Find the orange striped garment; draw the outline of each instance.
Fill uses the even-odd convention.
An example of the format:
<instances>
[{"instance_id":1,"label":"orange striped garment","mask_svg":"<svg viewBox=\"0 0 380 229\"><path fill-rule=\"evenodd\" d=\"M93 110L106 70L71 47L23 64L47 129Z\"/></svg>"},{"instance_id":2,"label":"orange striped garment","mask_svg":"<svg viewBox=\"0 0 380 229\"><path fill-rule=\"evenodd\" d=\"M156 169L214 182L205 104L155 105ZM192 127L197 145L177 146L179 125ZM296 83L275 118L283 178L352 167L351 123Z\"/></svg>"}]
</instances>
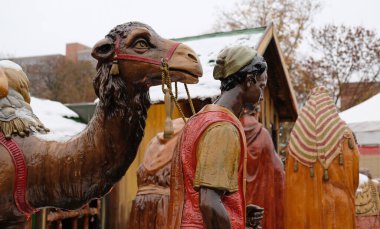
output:
<instances>
[{"instance_id":1,"label":"orange striped garment","mask_svg":"<svg viewBox=\"0 0 380 229\"><path fill-rule=\"evenodd\" d=\"M308 167L313 167L317 159L326 170L333 160L341 151L341 144L344 135L348 128L346 124L339 116L334 103L332 99L329 95L325 87L318 87L313 89L309 96L309 98L302 110L296 122L290 135L289 148L289 153L298 161Z\"/></svg>"}]
</instances>

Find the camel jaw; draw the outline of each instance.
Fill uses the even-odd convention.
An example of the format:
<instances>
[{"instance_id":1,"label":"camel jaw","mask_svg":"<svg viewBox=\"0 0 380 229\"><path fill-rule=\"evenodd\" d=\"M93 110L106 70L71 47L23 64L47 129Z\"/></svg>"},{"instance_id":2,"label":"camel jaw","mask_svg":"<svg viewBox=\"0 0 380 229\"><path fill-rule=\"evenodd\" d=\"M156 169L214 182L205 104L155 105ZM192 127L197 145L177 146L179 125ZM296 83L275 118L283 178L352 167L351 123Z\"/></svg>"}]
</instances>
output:
<instances>
[{"instance_id":1,"label":"camel jaw","mask_svg":"<svg viewBox=\"0 0 380 229\"><path fill-rule=\"evenodd\" d=\"M171 82L177 82L189 84L195 84L199 82L199 76L194 75L185 71L179 70L170 70L169 73L169 77L170 75ZM149 84L148 87L153 86L161 85L162 83L162 76L160 73L159 75L151 76L149 80Z\"/></svg>"},{"instance_id":2,"label":"camel jaw","mask_svg":"<svg viewBox=\"0 0 380 229\"><path fill-rule=\"evenodd\" d=\"M202 72L194 73L184 70L179 69L169 68L169 73L173 82L180 82L188 84L195 84L199 82L199 76L200 78L202 76Z\"/></svg>"}]
</instances>

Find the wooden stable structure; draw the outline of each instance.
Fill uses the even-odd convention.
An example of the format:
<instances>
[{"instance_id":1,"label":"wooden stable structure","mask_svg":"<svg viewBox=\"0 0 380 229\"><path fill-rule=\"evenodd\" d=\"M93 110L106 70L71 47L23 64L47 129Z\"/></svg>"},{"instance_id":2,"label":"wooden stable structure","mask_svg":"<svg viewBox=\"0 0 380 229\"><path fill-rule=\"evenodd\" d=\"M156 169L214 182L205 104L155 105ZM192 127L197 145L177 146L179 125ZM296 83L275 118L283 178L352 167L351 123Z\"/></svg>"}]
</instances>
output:
<instances>
[{"instance_id":1,"label":"wooden stable structure","mask_svg":"<svg viewBox=\"0 0 380 229\"><path fill-rule=\"evenodd\" d=\"M268 66L268 82L264 94L264 98L261 111L260 120L272 135L273 140L278 151L280 150L279 145L279 131L280 123L286 121L294 122L297 118L298 111L296 99L293 91L289 75L278 42L274 26L270 25L266 27L263 27L225 32L214 33L176 39L179 42L185 43L194 49L198 54L203 66L204 74L197 85L188 85L190 92L196 111L200 110L204 105L211 103L220 93L219 87L221 83L213 79L212 75L212 71L217 55L223 48L239 44L243 44L254 48L266 59ZM70 222L70 225L90 225L82 223L94 216L99 220L98 227L106 229L115 228L126 228L132 202L137 192L137 182L136 171L143 159L148 142L159 132L163 131L165 116L165 108L163 103L164 97L161 91L161 86L151 88L150 93L151 99L154 104L149 108L144 137L140 145L139 150L134 161L123 178L102 201L101 207L97 206L97 211L95 215L88 208L88 212L82 212L83 214L72 213L72 217L65 220ZM72 109L82 116L83 120L87 120L94 109L95 104L71 104L67 106ZM186 98L186 94L184 90L179 90L179 102L187 117L191 117L191 111ZM45 228L72 228L71 226L63 227L61 222L57 223L50 220ZM180 117L178 110L174 109L174 118ZM42 222L50 214L40 214L39 218L43 217ZM179 83L178 88L184 88ZM61 213L61 215L70 216L67 214Z\"/></svg>"},{"instance_id":2,"label":"wooden stable structure","mask_svg":"<svg viewBox=\"0 0 380 229\"><path fill-rule=\"evenodd\" d=\"M200 110L204 105L212 102L220 93L219 84L215 84L212 74L213 64L219 51L228 46L239 44L247 45L255 48L261 56L263 55L268 64L268 81L262 105L260 120L272 135L273 140L278 151L279 149L279 123L286 121L294 122L297 118L298 111L298 107L289 76L275 33L275 27L271 26L226 32L207 34L198 36L175 39L180 42L185 43L194 49L198 54L203 66L204 74L200 81L197 85L188 85L193 102L196 110ZM147 144L158 132L163 131L165 116L165 110L161 88L157 87L150 91L152 101L155 102L148 111L148 116L145 134L140 146L136 159L123 178L106 198L105 212L106 212L105 222L106 228L126 228L132 202L137 192L137 183L136 170L143 160L144 154ZM192 115L186 98L186 94L183 90L179 95L181 107L185 110L185 115L188 117ZM180 117L179 113L175 108L174 117ZM178 85L179 89L183 85Z\"/></svg>"}]
</instances>

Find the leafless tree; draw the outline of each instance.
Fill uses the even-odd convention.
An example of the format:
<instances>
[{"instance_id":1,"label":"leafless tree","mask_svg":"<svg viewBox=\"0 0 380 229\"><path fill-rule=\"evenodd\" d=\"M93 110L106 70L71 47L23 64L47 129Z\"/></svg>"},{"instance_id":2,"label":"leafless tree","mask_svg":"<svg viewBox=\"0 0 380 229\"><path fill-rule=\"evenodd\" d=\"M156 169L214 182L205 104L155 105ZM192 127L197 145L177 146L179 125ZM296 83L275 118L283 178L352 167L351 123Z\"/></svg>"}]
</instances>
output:
<instances>
[{"instance_id":1,"label":"leafless tree","mask_svg":"<svg viewBox=\"0 0 380 229\"><path fill-rule=\"evenodd\" d=\"M32 96L59 101L63 103L88 102L91 102L95 100L96 96L93 89L92 80L96 73L95 68L90 62L80 61L77 64L67 60L62 56L51 56L40 58L35 63L23 64L23 69L27 74L30 81L30 91Z\"/></svg>"},{"instance_id":2,"label":"leafless tree","mask_svg":"<svg viewBox=\"0 0 380 229\"><path fill-rule=\"evenodd\" d=\"M93 87L92 82L93 78L96 74L95 68L90 62L84 61L80 61L77 63L75 63L68 61L56 69L57 73L57 77L56 82L58 85L57 92L57 100L65 103L88 102L93 102L96 97Z\"/></svg>"},{"instance_id":3,"label":"leafless tree","mask_svg":"<svg viewBox=\"0 0 380 229\"><path fill-rule=\"evenodd\" d=\"M295 53L304 37L304 33L312 21L313 15L322 7L318 0L242 0L236 3L232 10L225 11L221 11L214 26L214 31L226 31L239 29L250 28L261 26L265 26L272 22L273 22L276 27L279 40L285 59L290 71L293 67Z\"/></svg>"},{"instance_id":4,"label":"leafless tree","mask_svg":"<svg viewBox=\"0 0 380 229\"><path fill-rule=\"evenodd\" d=\"M380 40L375 31L359 26L327 25L319 29L312 29L312 36L313 40L312 45L315 50L313 55L301 63L302 68L304 72L308 73L311 79L317 79L313 82L328 86L333 94L336 105L339 106L339 101L341 97L342 85L349 82L359 82L352 92L350 100L354 103L363 96L363 91L358 90L365 84L366 90L371 92L371 86L376 85L371 83L379 79L380 69Z\"/></svg>"}]
</instances>

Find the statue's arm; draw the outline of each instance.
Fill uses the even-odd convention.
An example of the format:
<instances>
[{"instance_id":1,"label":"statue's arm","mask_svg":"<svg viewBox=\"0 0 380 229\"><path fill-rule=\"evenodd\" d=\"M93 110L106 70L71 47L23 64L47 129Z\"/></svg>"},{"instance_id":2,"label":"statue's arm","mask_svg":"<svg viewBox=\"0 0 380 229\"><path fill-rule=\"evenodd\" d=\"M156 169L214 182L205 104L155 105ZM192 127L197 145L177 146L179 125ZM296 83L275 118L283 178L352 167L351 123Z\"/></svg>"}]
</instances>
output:
<instances>
[{"instance_id":1,"label":"statue's arm","mask_svg":"<svg viewBox=\"0 0 380 229\"><path fill-rule=\"evenodd\" d=\"M200 197L200 209L207 229L231 229L231 224L227 212L221 200L222 196L224 192L220 190L204 187L202 186L199 191Z\"/></svg>"},{"instance_id":2,"label":"statue's arm","mask_svg":"<svg viewBox=\"0 0 380 229\"><path fill-rule=\"evenodd\" d=\"M232 124L226 122L222 122L211 125L203 134L198 142L197 153L197 161L193 186L199 193L199 203L203 219L207 229L231 228L231 224L225 207L221 199L225 193L232 193L238 191L238 170L241 152L240 145L240 139L238 131Z\"/></svg>"}]
</instances>

